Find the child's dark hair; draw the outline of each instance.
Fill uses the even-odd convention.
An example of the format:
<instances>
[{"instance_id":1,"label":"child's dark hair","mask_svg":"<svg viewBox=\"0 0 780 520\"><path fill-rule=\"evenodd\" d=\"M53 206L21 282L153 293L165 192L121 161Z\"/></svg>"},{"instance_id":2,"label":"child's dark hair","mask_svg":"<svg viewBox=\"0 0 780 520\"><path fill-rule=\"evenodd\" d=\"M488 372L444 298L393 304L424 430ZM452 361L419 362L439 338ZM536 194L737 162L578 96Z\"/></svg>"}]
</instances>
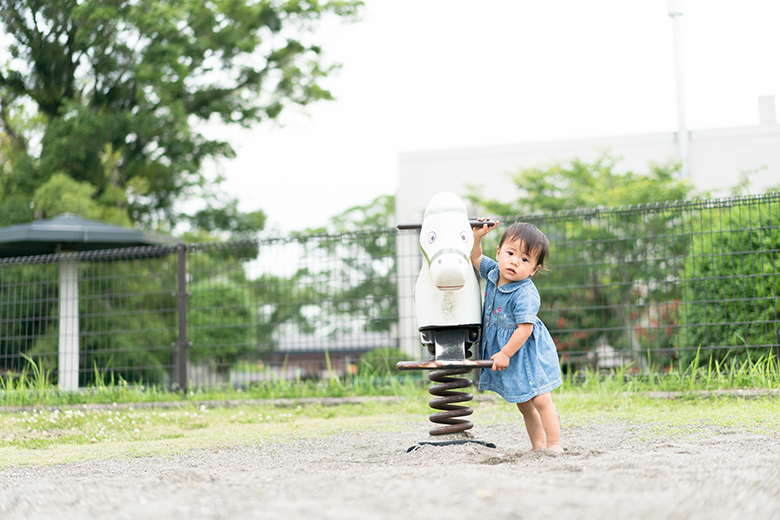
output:
<instances>
[{"instance_id":1,"label":"child's dark hair","mask_svg":"<svg viewBox=\"0 0 780 520\"><path fill-rule=\"evenodd\" d=\"M516 222L509 226L502 236L499 245L500 248L506 242L512 242L518 240L522 243L530 254L537 256L537 263L542 269L545 268L544 262L549 253L549 241L545 235L533 224L522 222Z\"/></svg>"}]
</instances>

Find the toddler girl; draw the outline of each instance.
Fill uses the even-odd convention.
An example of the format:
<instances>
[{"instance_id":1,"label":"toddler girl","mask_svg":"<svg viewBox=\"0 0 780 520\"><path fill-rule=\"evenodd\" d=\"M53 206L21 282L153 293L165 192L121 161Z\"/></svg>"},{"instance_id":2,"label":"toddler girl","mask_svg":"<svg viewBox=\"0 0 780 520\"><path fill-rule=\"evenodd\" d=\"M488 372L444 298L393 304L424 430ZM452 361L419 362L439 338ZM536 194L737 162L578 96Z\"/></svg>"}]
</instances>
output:
<instances>
[{"instance_id":1,"label":"toddler girl","mask_svg":"<svg viewBox=\"0 0 780 520\"><path fill-rule=\"evenodd\" d=\"M478 388L496 392L509 402L515 403L522 414L533 450L545 448L562 454L559 417L550 392L562 384L561 373L555 345L546 327L536 316L540 308L540 296L531 278L543 265L549 250L549 240L539 229L529 223L515 223L508 228L500 240L495 261L483 255L481 241L486 234L496 227L497 222L490 227L486 224L473 230L474 246L471 258L473 264L487 281L483 310L482 336L480 346L479 359L493 359L492 370L482 369Z\"/></svg>"}]
</instances>

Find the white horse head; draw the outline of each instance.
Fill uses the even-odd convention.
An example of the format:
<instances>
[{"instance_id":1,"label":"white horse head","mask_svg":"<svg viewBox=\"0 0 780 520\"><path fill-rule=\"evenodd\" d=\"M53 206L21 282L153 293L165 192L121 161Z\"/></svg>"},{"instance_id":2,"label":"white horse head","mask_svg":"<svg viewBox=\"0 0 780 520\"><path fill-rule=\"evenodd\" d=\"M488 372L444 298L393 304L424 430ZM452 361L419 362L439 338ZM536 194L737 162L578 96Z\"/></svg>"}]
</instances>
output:
<instances>
[{"instance_id":1,"label":"white horse head","mask_svg":"<svg viewBox=\"0 0 780 520\"><path fill-rule=\"evenodd\" d=\"M465 205L457 195L443 191L432 198L425 211L419 239L420 248L425 259L422 266L415 290L415 304L419 326L454 326L468 324L479 324L481 320L481 301L477 279L472 266L470 257L474 244L472 230Z\"/></svg>"},{"instance_id":2,"label":"white horse head","mask_svg":"<svg viewBox=\"0 0 780 520\"><path fill-rule=\"evenodd\" d=\"M426 260L432 281L439 290L451 291L461 289L465 284L469 276L473 276L470 257L474 245L473 235L466 208L460 198L449 192L443 192L434 196L425 210L419 242L421 250Z\"/></svg>"}]
</instances>

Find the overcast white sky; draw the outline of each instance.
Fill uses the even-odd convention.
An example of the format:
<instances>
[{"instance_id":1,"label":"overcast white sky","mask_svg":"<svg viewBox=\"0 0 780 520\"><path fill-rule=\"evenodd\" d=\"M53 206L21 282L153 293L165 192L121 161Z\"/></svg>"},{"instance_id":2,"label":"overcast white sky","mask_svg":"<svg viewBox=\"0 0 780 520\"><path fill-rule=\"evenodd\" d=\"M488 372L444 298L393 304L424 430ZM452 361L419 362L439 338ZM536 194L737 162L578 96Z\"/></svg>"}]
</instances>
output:
<instances>
[{"instance_id":1,"label":"overcast white sky","mask_svg":"<svg viewBox=\"0 0 780 520\"><path fill-rule=\"evenodd\" d=\"M318 103L302 111L293 109L282 115L283 126L261 126L250 131L229 132L239 158L217 166L227 178L226 191L239 198L242 211L265 210L271 229L279 232L325 225L330 216L397 190L398 153L457 148L676 131L677 115L673 33L666 0L402 0L367 0L363 20L354 24L326 23L316 36L329 60L343 64L343 69L326 84L338 100ZM683 52L687 123L690 130L753 125L758 123L758 96L774 94L780 107L780 0L686 0L682 20Z\"/></svg>"}]
</instances>

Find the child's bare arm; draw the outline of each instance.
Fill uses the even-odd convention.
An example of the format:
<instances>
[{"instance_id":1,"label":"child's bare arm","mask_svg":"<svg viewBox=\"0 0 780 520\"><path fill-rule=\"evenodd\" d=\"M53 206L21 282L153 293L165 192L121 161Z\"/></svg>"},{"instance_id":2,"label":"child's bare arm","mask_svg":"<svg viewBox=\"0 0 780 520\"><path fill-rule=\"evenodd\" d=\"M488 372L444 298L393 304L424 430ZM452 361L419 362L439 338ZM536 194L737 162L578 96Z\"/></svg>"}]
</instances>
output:
<instances>
[{"instance_id":1,"label":"child's bare arm","mask_svg":"<svg viewBox=\"0 0 780 520\"><path fill-rule=\"evenodd\" d=\"M483 252L481 241L483 237L498 225L498 220L491 227L484 223L482 227L473 228L474 246L472 250L471 259L473 265L476 269L480 269L481 260ZM482 217L478 220L486 220L486 218Z\"/></svg>"},{"instance_id":2,"label":"child's bare arm","mask_svg":"<svg viewBox=\"0 0 780 520\"><path fill-rule=\"evenodd\" d=\"M490 358L494 361L492 371L500 371L506 368L509 364L510 358L523 346L530 336L533 330L533 323L523 323L517 325L516 329L513 333L506 345L504 345L500 351Z\"/></svg>"}]
</instances>

